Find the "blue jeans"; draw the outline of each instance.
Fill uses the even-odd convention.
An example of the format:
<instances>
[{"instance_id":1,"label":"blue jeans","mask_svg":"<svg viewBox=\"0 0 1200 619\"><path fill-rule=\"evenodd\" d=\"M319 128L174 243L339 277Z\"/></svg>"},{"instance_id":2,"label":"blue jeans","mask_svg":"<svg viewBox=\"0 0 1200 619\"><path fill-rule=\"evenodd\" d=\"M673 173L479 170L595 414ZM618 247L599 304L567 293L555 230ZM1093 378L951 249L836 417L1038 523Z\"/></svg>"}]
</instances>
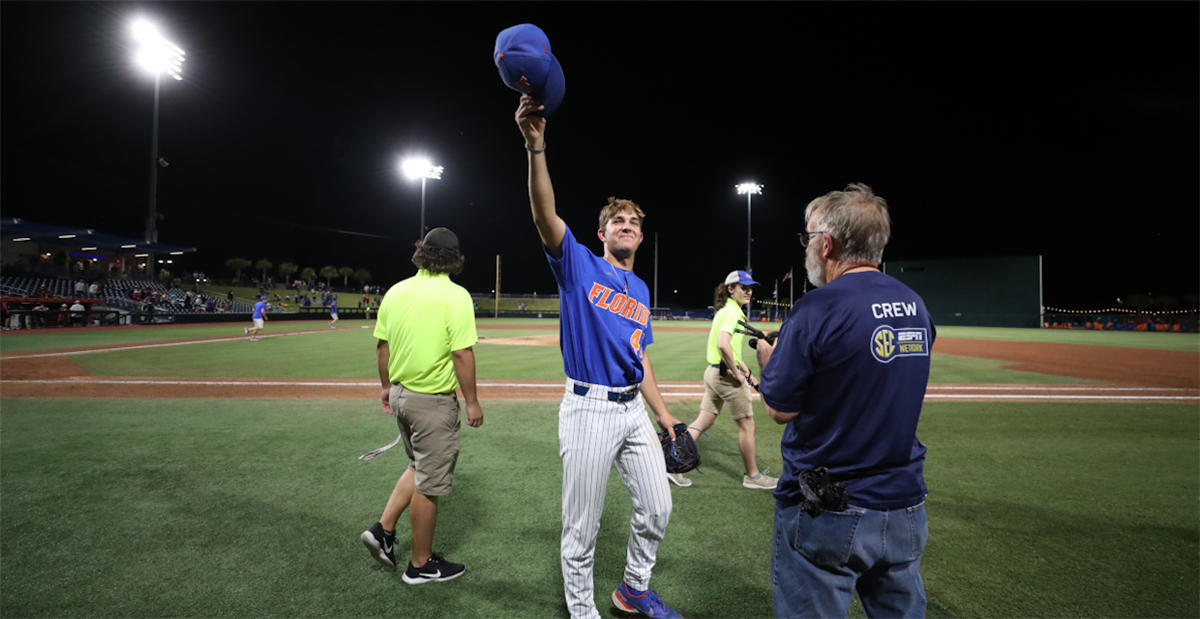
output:
<instances>
[{"instance_id":1,"label":"blue jeans","mask_svg":"<svg viewBox=\"0 0 1200 619\"><path fill-rule=\"evenodd\" d=\"M925 616L927 600L919 571L920 559L928 538L928 523L923 501L912 507L881 511L851 505L842 512L824 512L813 519L796 505L786 506L776 503L771 569L776 618L823 617L846 618L853 593L856 589L868 617L916 618Z\"/></svg>"}]
</instances>

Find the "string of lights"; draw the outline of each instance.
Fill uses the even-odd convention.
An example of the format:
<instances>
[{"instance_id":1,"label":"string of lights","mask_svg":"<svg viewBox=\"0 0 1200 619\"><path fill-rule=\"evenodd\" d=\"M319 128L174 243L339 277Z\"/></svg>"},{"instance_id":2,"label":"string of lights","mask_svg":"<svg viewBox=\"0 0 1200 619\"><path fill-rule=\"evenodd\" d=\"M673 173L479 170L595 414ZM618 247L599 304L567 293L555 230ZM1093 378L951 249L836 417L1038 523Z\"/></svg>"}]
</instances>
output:
<instances>
[{"instance_id":1,"label":"string of lights","mask_svg":"<svg viewBox=\"0 0 1200 619\"><path fill-rule=\"evenodd\" d=\"M1194 310L1153 311L1141 311L1122 308L1114 308L1094 310L1071 310L1059 308L1045 307L1046 312L1074 314L1097 314L1120 313L1134 314L1157 315L1163 315L1186 314L1193 313Z\"/></svg>"}]
</instances>

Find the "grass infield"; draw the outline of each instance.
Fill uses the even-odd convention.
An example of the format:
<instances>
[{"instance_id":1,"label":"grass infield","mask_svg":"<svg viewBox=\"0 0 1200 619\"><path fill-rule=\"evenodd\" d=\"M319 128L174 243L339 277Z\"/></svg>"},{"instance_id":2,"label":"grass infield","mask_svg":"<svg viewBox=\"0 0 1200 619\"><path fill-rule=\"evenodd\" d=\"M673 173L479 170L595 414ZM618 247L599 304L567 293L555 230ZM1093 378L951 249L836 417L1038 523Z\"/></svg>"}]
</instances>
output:
<instances>
[{"instance_id":1,"label":"grass infield","mask_svg":"<svg viewBox=\"0 0 1200 619\"><path fill-rule=\"evenodd\" d=\"M449 617L565 617L558 553L561 476L555 402L484 402L485 426L466 429L453 493L442 501L434 548L469 567L462 579L413 588L369 558L356 536L376 519L406 459L400 447L366 463L355 457L394 438L394 423L367 400L3 400L3 517L0 528L3 617L291 617L344 616ZM932 617L1021 616L1185 617L1200 614L1197 473L1199 423L1192 405L938 403L926 404L919 434L930 450L927 466L931 536L922 567ZM769 557L773 502L769 492L742 489L735 426L723 417L700 442L705 470L687 490L672 486L675 507L651 585L687 617L772 617ZM606 597L621 579L631 506L620 479L613 472L598 542L596 575L598 605L604 616L615 616ZM778 471L781 428L760 417L757 432L760 464ZM674 414L690 422L696 403L673 403ZM397 555L409 551L407 521L401 521Z\"/></svg>"}]
</instances>

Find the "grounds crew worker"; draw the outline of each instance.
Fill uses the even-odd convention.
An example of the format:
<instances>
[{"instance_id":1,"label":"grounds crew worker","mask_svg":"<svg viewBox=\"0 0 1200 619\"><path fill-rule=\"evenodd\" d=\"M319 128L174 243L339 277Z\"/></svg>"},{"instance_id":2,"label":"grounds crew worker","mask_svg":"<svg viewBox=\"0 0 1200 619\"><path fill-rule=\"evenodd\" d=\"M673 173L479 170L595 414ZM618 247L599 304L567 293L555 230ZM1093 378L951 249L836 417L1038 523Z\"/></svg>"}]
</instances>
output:
<instances>
[{"instance_id":1,"label":"grounds crew worker","mask_svg":"<svg viewBox=\"0 0 1200 619\"><path fill-rule=\"evenodd\" d=\"M402 579L408 584L453 580L464 572L466 566L449 562L432 552L432 540L436 523L438 498L449 493L460 446L460 407L455 391L460 385L466 402L468 426L481 427L484 418L476 394L474 347L477 341L472 301L468 292L447 277L461 272L464 260L455 234L446 228L434 228L418 244L412 260L419 270L417 275L397 283L387 293L379 310L376 328L378 369L383 388L381 396L383 412L395 415L410 463L394 488L380 520L360 536L373 558L385 566L396 567L394 554L395 526L400 516L411 504L412 556Z\"/></svg>"},{"instance_id":2,"label":"grounds crew worker","mask_svg":"<svg viewBox=\"0 0 1200 619\"><path fill-rule=\"evenodd\" d=\"M924 617L927 601L918 567L928 538L923 470L926 448L915 437L928 378L935 330L923 300L908 287L877 270L891 230L886 202L864 185L856 184L813 200L806 208L806 231L801 236L809 279L817 288L804 296L786 320L774 347L762 340L757 343L763 401L771 418L786 426L782 441L784 469L777 488L771 569L776 617L845 617L854 591L858 593L868 617Z\"/></svg>"},{"instance_id":3,"label":"grounds crew worker","mask_svg":"<svg viewBox=\"0 0 1200 619\"><path fill-rule=\"evenodd\" d=\"M706 355L707 366L703 376L705 390L698 416L689 426L689 431L695 440L712 426L724 406L728 404L731 416L738 428L738 445L745 469L742 484L745 488L774 490L778 480L757 469L755 431L750 388L758 384L743 361L742 356L744 335L738 332L738 322L747 320L743 309L751 300L756 283L747 271L735 270L727 275L714 292L714 307L717 311L711 326ZM667 473L670 480L681 486L690 486L693 482L682 474Z\"/></svg>"}]
</instances>

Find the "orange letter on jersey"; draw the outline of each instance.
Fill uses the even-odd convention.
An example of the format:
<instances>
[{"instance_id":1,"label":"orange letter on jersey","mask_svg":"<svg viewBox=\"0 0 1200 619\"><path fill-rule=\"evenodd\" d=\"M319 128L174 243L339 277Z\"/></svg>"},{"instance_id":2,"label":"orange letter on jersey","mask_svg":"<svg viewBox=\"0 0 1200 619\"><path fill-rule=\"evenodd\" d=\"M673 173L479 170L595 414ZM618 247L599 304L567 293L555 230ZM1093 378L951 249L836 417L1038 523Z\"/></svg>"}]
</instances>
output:
<instances>
[{"instance_id":1,"label":"orange letter on jersey","mask_svg":"<svg viewBox=\"0 0 1200 619\"><path fill-rule=\"evenodd\" d=\"M624 317L630 319L634 319L635 312L637 311L639 304L635 298L629 298L620 314Z\"/></svg>"},{"instance_id":2,"label":"orange letter on jersey","mask_svg":"<svg viewBox=\"0 0 1200 619\"><path fill-rule=\"evenodd\" d=\"M603 286L595 282L590 292L589 297L589 302L595 302L597 297L603 294L607 289Z\"/></svg>"},{"instance_id":3,"label":"orange letter on jersey","mask_svg":"<svg viewBox=\"0 0 1200 619\"><path fill-rule=\"evenodd\" d=\"M599 308L604 309L608 309L610 304L609 296L614 291L604 287L604 296L596 303Z\"/></svg>"}]
</instances>

